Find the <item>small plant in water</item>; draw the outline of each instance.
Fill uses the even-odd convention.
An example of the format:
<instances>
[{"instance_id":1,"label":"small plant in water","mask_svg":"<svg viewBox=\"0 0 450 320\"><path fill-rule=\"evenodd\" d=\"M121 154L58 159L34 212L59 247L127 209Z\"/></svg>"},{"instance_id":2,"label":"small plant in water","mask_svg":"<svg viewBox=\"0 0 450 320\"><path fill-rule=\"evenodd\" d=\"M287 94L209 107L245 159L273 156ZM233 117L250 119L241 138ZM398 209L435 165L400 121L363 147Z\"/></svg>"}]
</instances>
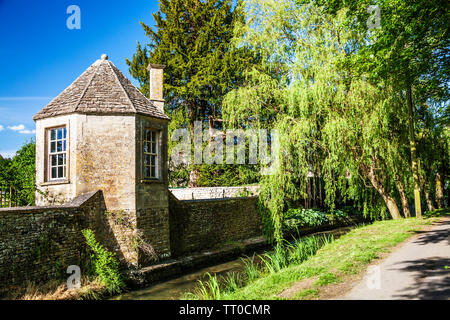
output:
<instances>
[{"instance_id":1,"label":"small plant in water","mask_svg":"<svg viewBox=\"0 0 450 320\"><path fill-rule=\"evenodd\" d=\"M216 275L211 275L210 273L206 273L209 279L206 281L200 281L199 279L199 286L194 294L202 299L209 300L216 300L220 299L221 293L220 285Z\"/></svg>"},{"instance_id":2,"label":"small plant in water","mask_svg":"<svg viewBox=\"0 0 450 320\"><path fill-rule=\"evenodd\" d=\"M242 258L242 260L244 264L244 274L246 275L247 281L248 283L253 281L259 278L260 277L260 273L258 269L258 266L255 261L255 255L253 255L253 257L249 258L251 257Z\"/></svg>"}]
</instances>

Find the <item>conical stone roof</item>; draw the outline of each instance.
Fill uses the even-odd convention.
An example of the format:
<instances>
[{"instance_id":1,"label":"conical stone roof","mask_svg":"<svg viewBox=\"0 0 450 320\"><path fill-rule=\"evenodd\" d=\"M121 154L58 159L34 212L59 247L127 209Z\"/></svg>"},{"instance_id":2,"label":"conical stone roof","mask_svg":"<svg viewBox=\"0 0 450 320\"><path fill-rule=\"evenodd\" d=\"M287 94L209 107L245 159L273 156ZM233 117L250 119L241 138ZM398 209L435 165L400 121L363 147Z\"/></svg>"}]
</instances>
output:
<instances>
[{"instance_id":1,"label":"conical stone roof","mask_svg":"<svg viewBox=\"0 0 450 320\"><path fill-rule=\"evenodd\" d=\"M74 113L91 114L141 114L157 118L166 119L170 118L161 111L133 85L105 55L101 57L103 58L96 61L69 86L38 113L32 119L37 120L62 115Z\"/></svg>"}]
</instances>

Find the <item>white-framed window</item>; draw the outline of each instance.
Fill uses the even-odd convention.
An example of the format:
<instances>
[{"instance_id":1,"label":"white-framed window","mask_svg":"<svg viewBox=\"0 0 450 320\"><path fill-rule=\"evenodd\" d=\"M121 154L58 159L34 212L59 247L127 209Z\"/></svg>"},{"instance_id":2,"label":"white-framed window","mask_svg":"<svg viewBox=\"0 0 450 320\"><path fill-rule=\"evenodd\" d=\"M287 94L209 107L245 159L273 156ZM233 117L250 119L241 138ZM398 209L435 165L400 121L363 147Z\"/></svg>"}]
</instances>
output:
<instances>
[{"instance_id":1,"label":"white-framed window","mask_svg":"<svg viewBox=\"0 0 450 320\"><path fill-rule=\"evenodd\" d=\"M144 162L143 169L143 175L144 179L159 179L158 172L158 131L151 129L144 129L143 148L143 155L144 159L143 164Z\"/></svg>"},{"instance_id":2,"label":"white-framed window","mask_svg":"<svg viewBox=\"0 0 450 320\"><path fill-rule=\"evenodd\" d=\"M67 169L66 171L67 165L66 166L67 158L67 131L65 126L63 127L48 129L47 135L48 137L48 178L49 181L53 180L57 180L66 179Z\"/></svg>"}]
</instances>

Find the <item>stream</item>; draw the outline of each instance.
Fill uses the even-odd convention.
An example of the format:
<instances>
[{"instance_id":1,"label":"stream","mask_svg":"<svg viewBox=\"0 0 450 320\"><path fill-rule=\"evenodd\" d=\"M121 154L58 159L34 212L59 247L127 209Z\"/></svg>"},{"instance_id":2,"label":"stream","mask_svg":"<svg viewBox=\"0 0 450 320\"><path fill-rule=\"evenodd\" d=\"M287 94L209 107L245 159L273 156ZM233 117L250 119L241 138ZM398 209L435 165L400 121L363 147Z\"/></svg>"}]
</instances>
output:
<instances>
[{"instance_id":1,"label":"stream","mask_svg":"<svg viewBox=\"0 0 450 320\"><path fill-rule=\"evenodd\" d=\"M180 299L183 293L190 291L198 285L198 280L207 280L208 278L207 273L219 275L228 273L229 272L239 272L243 270L243 263L240 257L231 261L201 269L192 273L186 274L170 280L155 284L147 288L129 292L118 296L112 297L113 300L167 300Z\"/></svg>"},{"instance_id":2,"label":"stream","mask_svg":"<svg viewBox=\"0 0 450 320\"><path fill-rule=\"evenodd\" d=\"M207 280L208 276L207 273L219 275L224 275L230 272L241 272L244 268L244 264L240 256L236 259L223 263L203 268L195 271L191 273L179 276L173 279L158 283L146 288L125 293L111 298L113 300L176 300L181 298L184 293L191 291L198 286L199 281ZM351 230L351 227L345 227L328 231L315 233L314 235L322 235L320 234L334 235L335 239ZM262 252L258 252L260 255Z\"/></svg>"}]
</instances>

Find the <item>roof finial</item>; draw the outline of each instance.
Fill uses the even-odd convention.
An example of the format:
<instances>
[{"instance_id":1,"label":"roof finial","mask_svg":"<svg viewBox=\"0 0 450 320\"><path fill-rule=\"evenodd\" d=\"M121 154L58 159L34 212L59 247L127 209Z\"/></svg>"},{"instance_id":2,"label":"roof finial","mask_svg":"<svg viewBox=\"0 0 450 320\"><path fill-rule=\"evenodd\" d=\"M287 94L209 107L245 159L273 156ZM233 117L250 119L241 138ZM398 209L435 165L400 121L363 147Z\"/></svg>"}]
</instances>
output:
<instances>
[{"instance_id":1,"label":"roof finial","mask_svg":"<svg viewBox=\"0 0 450 320\"><path fill-rule=\"evenodd\" d=\"M102 60L108 60L108 55L106 54L102 54L101 57Z\"/></svg>"}]
</instances>

